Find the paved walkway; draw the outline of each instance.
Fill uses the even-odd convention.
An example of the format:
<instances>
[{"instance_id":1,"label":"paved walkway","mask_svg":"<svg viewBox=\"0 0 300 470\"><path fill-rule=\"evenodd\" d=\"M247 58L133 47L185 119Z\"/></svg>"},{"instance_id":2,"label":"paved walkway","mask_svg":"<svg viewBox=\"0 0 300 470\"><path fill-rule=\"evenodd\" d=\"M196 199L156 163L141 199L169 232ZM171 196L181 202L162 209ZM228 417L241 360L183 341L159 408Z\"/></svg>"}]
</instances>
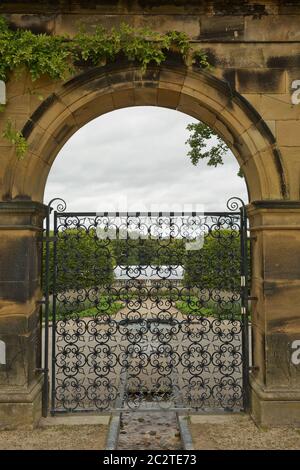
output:
<instances>
[{"instance_id":1,"label":"paved walkway","mask_svg":"<svg viewBox=\"0 0 300 470\"><path fill-rule=\"evenodd\" d=\"M118 450L178 450L182 449L180 435L175 413L173 412L134 412L126 411L122 413L120 434L119 437Z\"/></svg>"},{"instance_id":2,"label":"paved walkway","mask_svg":"<svg viewBox=\"0 0 300 470\"><path fill-rule=\"evenodd\" d=\"M127 392L145 389L151 392L161 393L165 390L172 390L182 405L186 406L191 404L198 405L205 396L205 406L214 408L234 406L237 410L241 408L242 382L242 357L240 323L233 324L227 320L220 322L211 317L206 319L195 318L192 324L186 323L186 317L174 307L168 305L164 299L159 307L147 299L137 313L127 308L120 311L114 318L116 324L107 322L98 323L92 318L82 319L79 323L75 321L59 322L56 347L56 377L58 382L62 380L67 388L62 389L57 386L58 408L65 402L71 406L77 406L76 397L80 397L80 405L84 408L95 408L94 397L97 397L97 407L112 407L121 387L120 380L124 367L127 366ZM140 316L151 321L147 325L139 323L126 324L127 319L135 319ZM159 324L151 319L158 317L166 322ZM49 361L51 365L51 344L49 350ZM199 373L202 381L202 387L199 386ZM169 370L173 370L171 384ZM95 389L90 385L97 381ZM232 379L235 383L235 389L231 383ZM228 374L230 379L223 378ZM129 347L132 342L134 346Z\"/></svg>"}]
</instances>

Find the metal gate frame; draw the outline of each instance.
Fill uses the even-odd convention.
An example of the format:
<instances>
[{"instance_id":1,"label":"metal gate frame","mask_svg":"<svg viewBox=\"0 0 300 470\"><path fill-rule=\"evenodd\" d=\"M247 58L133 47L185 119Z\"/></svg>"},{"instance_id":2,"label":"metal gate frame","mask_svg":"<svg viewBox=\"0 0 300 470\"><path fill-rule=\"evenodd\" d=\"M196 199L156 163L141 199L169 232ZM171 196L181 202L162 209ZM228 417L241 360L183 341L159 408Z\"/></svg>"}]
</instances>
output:
<instances>
[{"instance_id":1,"label":"metal gate frame","mask_svg":"<svg viewBox=\"0 0 300 470\"><path fill-rule=\"evenodd\" d=\"M248 240L248 222L245 204L240 198L232 197L227 202L228 212L205 212L200 215L207 216L239 216L240 220L240 250L241 255L240 260L241 288L240 292L241 298L242 366L243 400L243 411L248 412L250 407L249 392L249 371L251 368L249 362L249 279ZM42 370L44 371L44 380L42 398L42 413L44 417L48 416L49 412L50 382L49 377L49 341L52 340L53 346L55 341L55 328L52 328L52 339L49 335L50 299L49 290L50 268L50 245L53 244L54 262L55 269L57 268L56 261L56 246L57 240L56 236L51 236L50 218L53 213L54 219L54 234L57 230L57 219L59 215L70 216L85 216L96 217L100 213L92 212L66 212L66 202L60 198L54 198L49 202L45 225L43 241L45 248L44 264L43 269L45 282L43 288L44 298L41 302L44 306L44 361ZM106 217L113 216L127 217L134 216L148 216L152 213L144 213L140 212L128 213L103 213ZM55 367L53 367L53 356L52 359L52 383L51 415L55 414L55 408L53 398L53 391L55 380ZM172 216L193 216L197 213L176 213L172 212L167 214ZM55 301L53 304L53 318L55 318ZM158 215L166 215L166 212L156 214ZM54 205L56 205L56 210L54 210ZM52 357L54 352L52 349Z\"/></svg>"}]
</instances>

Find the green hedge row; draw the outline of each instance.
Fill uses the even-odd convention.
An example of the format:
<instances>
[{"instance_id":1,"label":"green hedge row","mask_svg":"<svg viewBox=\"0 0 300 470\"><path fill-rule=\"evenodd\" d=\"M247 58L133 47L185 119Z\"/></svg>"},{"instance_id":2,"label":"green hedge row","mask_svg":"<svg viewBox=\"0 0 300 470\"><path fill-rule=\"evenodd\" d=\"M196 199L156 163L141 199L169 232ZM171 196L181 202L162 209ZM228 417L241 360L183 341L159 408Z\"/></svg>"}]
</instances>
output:
<instances>
[{"instance_id":1,"label":"green hedge row","mask_svg":"<svg viewBox=\"0 0 300 470\"><path fill-rule=\"evenodd\" d=\"M182 239L159 240L153 239L121 240L99 240L95 230L75 229L68 229L63 232L59 232L55 255L52 242L49 246L49 292L53 292L54 272L54 256L58 267L56 275L56 291L77 290L90 287L101 287L105 288L114 282L114 266L154 266L161 265L184 266L184 271L183 285L189 288L230 290L232 292L238 289L240 284L240 241L239 232L232 230L215 230L206 234L203 248L196 250L186 249L186 241ZM45 267L46 249L44 246L43 255L43 262ZM45 284L45 268L44 270L44 286Z\"/></svg>"}]
</instances>

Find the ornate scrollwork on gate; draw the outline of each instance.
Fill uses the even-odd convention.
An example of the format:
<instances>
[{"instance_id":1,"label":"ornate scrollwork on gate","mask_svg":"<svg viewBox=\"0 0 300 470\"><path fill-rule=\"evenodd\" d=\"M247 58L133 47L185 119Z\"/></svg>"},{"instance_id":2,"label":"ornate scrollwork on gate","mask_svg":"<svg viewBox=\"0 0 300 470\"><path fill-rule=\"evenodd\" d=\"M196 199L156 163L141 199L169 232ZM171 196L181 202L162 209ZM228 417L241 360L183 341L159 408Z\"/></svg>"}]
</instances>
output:
<instances>
[{"instance_id":1,"label":"ornate scrollwork on gate","mask_svg":"<svg viewBox=\"0 0 300 470\"><path fill-rule=\"evenodd\" d=\"M54 232L55 242L49 254L52 274L49 278L49 289L52 308L53 343L52 348L52 411L99 410L121 409L128 407L136 409L151 406L178 408L239 410L243 408L243 370L245 362L242 340L244 324L241 314L241 216L240 212L196 214L151 214L86 214L65 212L63 204L54 215Z\"/></svg>"}]
</instances>

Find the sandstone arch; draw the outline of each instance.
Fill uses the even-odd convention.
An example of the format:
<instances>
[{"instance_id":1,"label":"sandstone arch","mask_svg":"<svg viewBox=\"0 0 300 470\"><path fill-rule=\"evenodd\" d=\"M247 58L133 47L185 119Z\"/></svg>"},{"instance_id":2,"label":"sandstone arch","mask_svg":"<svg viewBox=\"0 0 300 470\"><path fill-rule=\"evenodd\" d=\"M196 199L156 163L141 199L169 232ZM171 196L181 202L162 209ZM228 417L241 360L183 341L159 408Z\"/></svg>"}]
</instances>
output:
<instances>
[{"instance_id":1,"label":"sandstone arch","mask_svg":"<svg viewBox=\"0 0 300 470\"><path fill-rule=\"evenodd\" d=\"M38 421L41 413L40 329L39 312L41 296L40 281L40 262L42 227L46 209L42 202L47 176L59 149L74 132L91 119L111 110L134 105L157 105L179 110L204 121L216 130L232 149L246 174L250 203L247 208L251 226L252 246L252 282L253 368L251 372L251 412L256 421L264 425L300 423L300 367L291 362L292 346L300 337L300 190L300 105L291 105L291 92L300 75L299 7L274 0L237 2L233 5L213 0L209 2L155 1L79 2L75 0L42 4L34 1L27 5L21 1L5 2L1 9L14 27L23 27L49 34L76 34L76 20L79 16L90 31L97 25L116 26L125 19L135 25L150 25L154 30L165 32L171 29L188 33L196 48L206 52L214 69L212 73L201 72L170 57L161 68L150 67L143 77L139 68L120 59L116 64L87 70L65 84L48 80L44 77L34 84L34 91L44 96L42 104L34 95L28 95L28 85L33 86L25 72L20 81L12 75L6 85L7 104L0 118L0 126L10 116L28 139L30 148L25 160L18 161L10 144L0 137L0 339L6 343L6 365L0 364L0 426L32 425Z\"/></svg>"},{"instance_id":2,"label":"sandstone arch","mask_svg":"<svg viewBox=\"0 0 300 470\"><path fill-rule=\"evenodd\" d=\"M39 106L29 118L23 128L23 132L29 143L28 163L20 162L15 164L5 190L6 197L13 199L20 197L42 202L47 176L52 164L60 149L73 133L89 121L107 112L129 106L144 105L161 106L179 110L204 122L214 129L224 140L236 156L245 174L248 188L250 201L265 199L281 199L287 197L287 190L284 171L279 150L272 132L257 111L237 91L232 91L228 83L202 71L190 70L184 66L180 67L165 66L160 68L150 68L142 75L140 67L129 66L101 67L85 72L62 85L43 102Z\"/></svg>"}]
</instances>

